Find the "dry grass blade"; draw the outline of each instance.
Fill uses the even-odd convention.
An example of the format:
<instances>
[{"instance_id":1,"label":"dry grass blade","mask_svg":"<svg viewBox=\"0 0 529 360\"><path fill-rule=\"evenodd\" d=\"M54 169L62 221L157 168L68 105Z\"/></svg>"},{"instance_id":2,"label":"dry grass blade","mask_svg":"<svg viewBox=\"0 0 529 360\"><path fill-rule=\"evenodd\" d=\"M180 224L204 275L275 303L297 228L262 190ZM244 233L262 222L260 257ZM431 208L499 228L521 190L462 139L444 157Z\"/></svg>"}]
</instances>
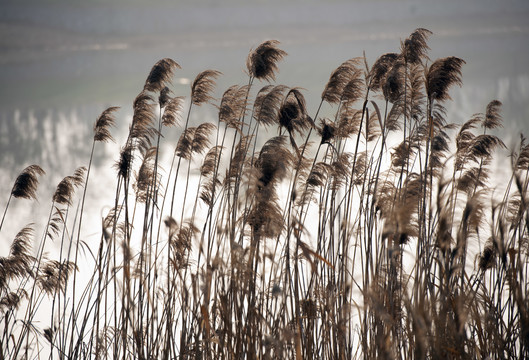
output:
<instances>
[{"instance_id":1,"label":"dry grass blade","mask_svg":"<svg viewBox=\"0 0 529 360\"><path fill-rule=\"evenodd\" d=\"M286 52L278 48L279 41L275 40L270 40L262 43L254 50L250 52L247 58L246 64L249 74L253 77L257 79L270 81L275 79L275 73L278 69L277 62L283 59L287 54Z\"/></svg>"},{"instance_id":2,"label":"dry grass blade","mask_svg":"<svg viewBox=\"0 0 529 360\"><path fill-rule=\"evenodd\" d=\"M378 116L378 112L377 111L369 112L369 109L366 109L366 117L365 138L366 136L368 142L371 142L377 139L380 135L382 130L380 126L381 121Z\"/></svg>"},{"instance_id":3,"label":"dry grass blade","mask_svg":"<svg viewBox=\"0 0 529 360\"><path fill-rule=\"evenodd\" d=\"M36 199L36 194L38 183L38 176L45 174L44 170L40 166L36 165L30 165L23 170L19 175L16 180L12 189L11 194L14 198Z\"/></svg>"}]
</instances>

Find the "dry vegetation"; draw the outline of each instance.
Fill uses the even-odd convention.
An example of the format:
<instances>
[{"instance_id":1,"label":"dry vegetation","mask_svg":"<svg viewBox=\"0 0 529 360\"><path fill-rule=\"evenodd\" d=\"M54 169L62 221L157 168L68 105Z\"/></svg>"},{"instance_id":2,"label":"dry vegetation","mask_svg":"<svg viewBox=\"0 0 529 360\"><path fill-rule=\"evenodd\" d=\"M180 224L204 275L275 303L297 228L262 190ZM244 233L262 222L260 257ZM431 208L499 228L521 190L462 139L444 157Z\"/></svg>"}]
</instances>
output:
<instances>
[{"instance_id":1,"label":"dry vegetation","mask_svg":"<svg viewBox=\"0 0 529 360\"><path fill-rule=\"evenodd\" d=\"M322 93L317 114L308 114L302 88L257 84L274 82L279 63L286 55L277 41L267 41L253 49L247 59L248 84L230 86L219 100L211 97L220 72L206 69L193 80L189 100L173 94L168 86L179 65L169 58L155 64L134 104L134 115L116 164L115 198L107 200L113 208L102 221L99 243L84 244L81 232L86 192L98 189L90 180L91 161L60 182L52 200L48 221L42 235L36 237L32 224L22 228L0 260L0 359L36 358L195 359L270 358L378 359L521 358L529 357L528 248L529 214L528 209L529 147L523 137L509 158L512 171L504 195L494 195L489 180L490 162L504 144L493 132L501 125L500 102L495 100L462 125L450 124L444 116L451 86L461 85L462 58L448 57L432 61L427 57L429 30L419 28L401 43L401 52L384 54L370 67L363 57L350 59L333 71ZM1 222L10 217L9 202L15 199L35 199L38 180L45 173L37 164L27 167L15 181ZM117 107L110 107L95 122L92 155L99 142L111 141ZM216 106L219 122L190 126L190 115L197 106ZM170 164L161 164L159 150L169 132L181 133ZM51 238L61 245L59 259L51 260L42 255ZM90 248L93 267L80 269L75 264ZM33 321L39 313L49 317L49 324ZM318 113L326 107L333 116L322 118Z\"/></svg>"}]
</instances>

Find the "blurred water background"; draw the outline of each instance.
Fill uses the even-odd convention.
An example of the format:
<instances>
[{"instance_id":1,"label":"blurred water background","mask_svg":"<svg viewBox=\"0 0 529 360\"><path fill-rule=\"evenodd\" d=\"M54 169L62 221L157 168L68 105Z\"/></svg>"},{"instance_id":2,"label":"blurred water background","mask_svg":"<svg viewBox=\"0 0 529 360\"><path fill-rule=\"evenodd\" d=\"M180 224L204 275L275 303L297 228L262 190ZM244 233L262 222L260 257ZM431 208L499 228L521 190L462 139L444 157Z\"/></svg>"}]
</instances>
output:
<instances>
[{"instance_id":1,"label":"blurred water background","mask_svg":"<svg viewBox=\"0 0 529 360\"><path fill-rule=\"evenodd\" d=\"M216 69L222 72L215 95L219 98L229 85L246 83L245 62L248 51L266 39L277 39L288 55L281 63L277 83L304 87L310 113L314 114L323 88L332 70L345 60L365 54L370 65L382 53L399 51L400 42L416 28L423 27L432 31L430 58L457 56L468 62L463 69L464 87L451 90L453 101L447 104L449 121L461 123L477 112L484 112L488 101L497 99L503 102L504 127L500 133L508 146L514 146L521 132L529 134L529 0L446 0L302 1L251 1L235 0L211 1L118 0L108 1L24 0L10 1L0 0L0 207L3 211L13 183L20 171L30 164L40 164L47 173L41 180L38 203L14 199L0 237L0 255L4 256L9 243L20 228L31 222L45 222L55 185L78 167L88 165L93 122L107 106L120 106L117 128L112 131L118 143L98 147L87 199L88 214L83 226L84 240L99 239L98 225L104 209L112 206L116 176L112 166L118 157L119 146L125 139L132 113L132 101L139 92L152 65L162 57L171 57L183 67L175 75L173 90L175 95L189 96L189 82L203 69ZM192 122L215 121L215 108L206 106L193 113ZM171 153L179 131L167 136L167 153ZM508 159L499 159L508 171Z\"/></svg>"}]
</instances>

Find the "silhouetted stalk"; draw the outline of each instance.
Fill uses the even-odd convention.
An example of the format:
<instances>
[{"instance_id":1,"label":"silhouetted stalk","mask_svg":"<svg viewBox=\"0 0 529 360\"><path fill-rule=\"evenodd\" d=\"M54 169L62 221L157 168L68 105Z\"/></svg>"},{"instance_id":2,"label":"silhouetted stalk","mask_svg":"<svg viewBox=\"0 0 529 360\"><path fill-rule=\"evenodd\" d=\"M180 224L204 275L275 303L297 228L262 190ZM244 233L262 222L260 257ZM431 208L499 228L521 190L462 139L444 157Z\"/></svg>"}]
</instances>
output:
<instances>
[{"instance_id":1,"label":"silhouetted stalk","mask_svg":"<svg viewBox=\"0 0 529 360\"><path fill-rule=\"evenodd\" d=\"M2 219L0 223L0 231L1 231L7 212L8 209L12 198L12 194L10 194L3 214Z\"/></svg>"}]
</instances>

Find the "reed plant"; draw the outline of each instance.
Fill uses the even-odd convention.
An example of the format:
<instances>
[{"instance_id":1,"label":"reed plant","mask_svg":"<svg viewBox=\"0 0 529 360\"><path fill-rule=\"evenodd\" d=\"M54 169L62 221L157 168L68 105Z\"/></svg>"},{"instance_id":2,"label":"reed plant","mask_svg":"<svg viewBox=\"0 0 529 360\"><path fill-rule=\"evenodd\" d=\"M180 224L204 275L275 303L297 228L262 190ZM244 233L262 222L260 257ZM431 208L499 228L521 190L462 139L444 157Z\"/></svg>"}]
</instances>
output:
<instances>
[{"instance_id":1,"label":"reed plant","mask_svg":"<svg viewBox=\"0 0 529 360\"><path fill-rule=\"evenodd\" d=\"M529 145L522 135L516 149L505 155L505 145L495 130L502 125L501 102L495 99L463 124L452 124L445 114L452 86L461 85L464 60L451 56L431 61L428 57L430 30L418 29L401 42L400 52L383 54L370 66L364 56L348 59L331 72L315 114L309 114L304 89L274 83L279 64L287 55L277 40L266 41L250 51L246 62L248 79L229 87L218 100L214 96L219 70L204 70L192 82L188 102L171 88L171 79L180 66L169 57L155 63L134 103L128 136L110 172L116 173L115 196L107 201L111 208L101 222L99 243L84 243L83 214L100 209L85 209L86 194L101 185L88 183L95 148L100 142L113 141L110 128L117 126L116 107L109 107L96 119L89 163L61 181L51 201L49 218L40 236L32 224L23 227L0 258L0 360L28 358L71 359L105 358L118 359L422 359L529 358L528 242L529 222ZM22 171L10 192L1 222L17 220L8 212L10 201L35 200L38 181L45 171L33 164ZM492 160L504 157L510 160L511 172L499 196L491 172ZM193 108L204 105L216 109L219 121L193 124ZM169 163L163 164L161 153L168 134L180 134ZM59 259L49 259L46 250L50 239L60 239Z\"/></svg>"}]
</instances>

